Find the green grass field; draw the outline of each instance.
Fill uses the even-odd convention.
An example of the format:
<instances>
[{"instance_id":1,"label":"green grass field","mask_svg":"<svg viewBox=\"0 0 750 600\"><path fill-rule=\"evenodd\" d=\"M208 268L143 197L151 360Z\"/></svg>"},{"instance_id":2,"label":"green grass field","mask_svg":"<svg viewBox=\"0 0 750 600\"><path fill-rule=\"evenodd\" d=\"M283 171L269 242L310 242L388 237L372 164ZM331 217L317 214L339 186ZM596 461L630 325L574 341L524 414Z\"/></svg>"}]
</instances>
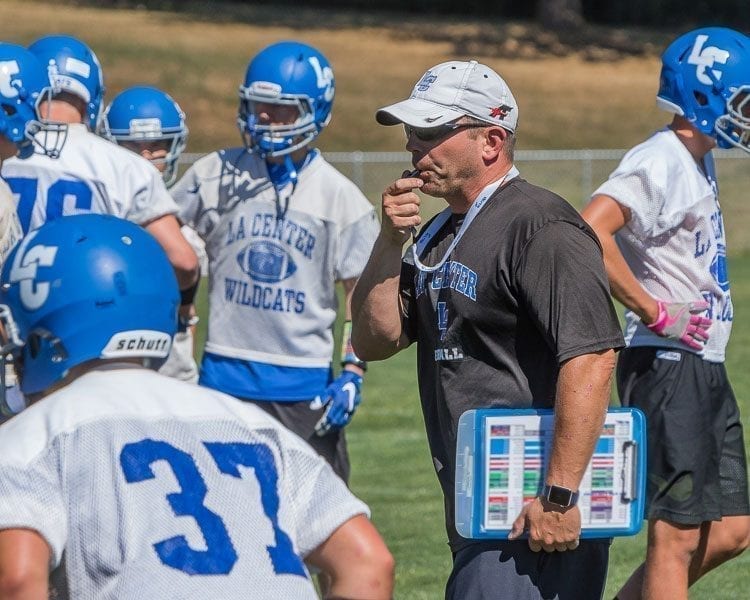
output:
<instances>
[{"instance_id":1,"label":"green grass field","mask_svg":"<svg viewBox=\"0 0 750 600\"><path fill-rule=\"evenodd\" d=\"M237 90L249 57L265 45L281 39L299 39L321 48L333 64L338 81L333 121L319 140L323 151L403 151L403 136L398 128L376 127L373 116L378 107L407 96L414 82L426 68L444 60L477 58L496 68L508 80L520 105L519 149L580 148L628 148L667 120L653 105L658 79L658 51L673 32L604 29L592 31L609 44L637 45L642 52L603 51L585 42L569 51L537 51L541 41L555 37L522 23L439 20L429 17L295 10L199 2L183 13L98 9L63 1L4 0L0 39L25 44L44 34L64 32L79 36L97 51L105 72L108 99L128 85L145 83L163 86L186 110L191 131L188 152L201 152L240 142L235 125ZM372 506L373 519L398 560L396 598L405 600L440 599L451 562L443 528L442 501L427 446L417 395L414 350L410 349L387 361L371 364L365 384L364 401L348 432L353 468L351 488ZM721 164L723 206L728 233L736 319L727 365L746 420L750 410L750 283L750 207L747 196L748 163L732 160ZM692 598L718 600L746 597L750 552L709 575L695 586ZM578 206L591 190L580 190L577 166L561 163L520 165L528 180L554 189ZM610 599L644 555L644 535L617 540L613 545L606 598ZM366 194L376 202L380 188L404 167L392 164L372 174ZM597 164L591 180L595 183L605 178L614 164ZM202 288L200 311L205 316L205 292Z\"/></svg>"}]
</instances>

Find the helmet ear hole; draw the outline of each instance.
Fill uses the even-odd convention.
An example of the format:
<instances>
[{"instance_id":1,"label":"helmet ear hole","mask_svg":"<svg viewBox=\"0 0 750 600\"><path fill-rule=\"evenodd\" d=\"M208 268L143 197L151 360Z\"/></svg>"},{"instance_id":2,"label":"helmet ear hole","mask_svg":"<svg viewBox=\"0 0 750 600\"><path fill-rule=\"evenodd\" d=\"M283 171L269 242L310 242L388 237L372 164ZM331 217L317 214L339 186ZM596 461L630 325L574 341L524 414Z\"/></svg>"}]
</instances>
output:
<instances>
[{"instance_id":1,"label":"helmet ear hole","mask_svg":"<svg viewBox=\"0 0 750 600\"><path fill-rule=\"evenodd\" d=\"M706 106L708 103L708 98L703 92L696 90L694 92L694 97L696 101L696 103L700 106Z\"/></svg>"},{"instance_id":2,"label":"helmet ear hole","mask_svg":"<svg viewBox=\"0 0 750 600\"><path fill-rule=\"evenodd\" d=\"M37 333L33 333L29 335L27 342L29 354L32 359L36 359L41 349L41 338Z\"/></svg>"}]
</instances>

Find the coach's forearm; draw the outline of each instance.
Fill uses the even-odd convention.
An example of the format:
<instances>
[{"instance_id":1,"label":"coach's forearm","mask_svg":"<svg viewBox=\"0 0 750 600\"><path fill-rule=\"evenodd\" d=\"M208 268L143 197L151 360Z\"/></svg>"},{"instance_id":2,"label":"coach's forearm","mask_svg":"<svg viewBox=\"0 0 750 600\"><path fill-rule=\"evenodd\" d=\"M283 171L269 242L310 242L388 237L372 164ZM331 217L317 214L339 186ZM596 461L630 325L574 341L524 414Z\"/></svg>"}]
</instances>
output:
<instances>
[{"instance_id":1,"label":"coach's forearm","mask_svg":"<svg viewBox=\"0 0 750 600\"><path fill-rule=\"evenodd\" d=\"M578 490L581 480L593 453L596 442L601 433L609 402L612 372L615 364L615 353L612 349L596 353L588 354L569 359L560 368L555 406L554 437L546 478L547 483Z\"/></svg>"},{"instance_id":2,"label":"coach's forearm","mask_svg":"<svg viewBox=\"0 0 750 600\"><path fill-rule=\"evenodd\" d=\"M357 356L364 360L381 360L391 356L408 345L408 340L403 334L399 295L399 286L402 246L381 234L377 239L368 262L354 289L351 302L352 320L352 344Z\"/></svg>"}]
</instances>

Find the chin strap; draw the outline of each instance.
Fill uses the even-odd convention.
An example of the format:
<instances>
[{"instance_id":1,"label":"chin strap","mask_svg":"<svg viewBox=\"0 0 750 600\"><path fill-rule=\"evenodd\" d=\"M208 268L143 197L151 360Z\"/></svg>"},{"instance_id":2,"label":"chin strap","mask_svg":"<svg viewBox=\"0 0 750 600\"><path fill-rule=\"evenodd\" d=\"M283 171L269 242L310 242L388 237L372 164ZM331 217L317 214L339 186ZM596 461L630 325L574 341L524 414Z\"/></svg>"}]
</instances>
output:
<instances>
[{"instance_id":1,"label":"chin strap","mask_svg":"<svg viewBox=\"0 0 750 600\"><path fill-rule=\"evenodd\" d=\"M273 184L276 195L277 219L284 219L290 204L290 200L296 189L298 181L298 174L320 153L315 149L311 149L305 156L303 160L295 163L292 159L290 154L286 154L282 163L273 163L266 161L270 181ZM288 189L290 184L292 189Z\"/></svg>"},{"instance_id":2,"label":"chin strap","mask_svg":"<svg viewBox=\"0 0 750 600\"><path fill-rule=\"evenodd\" d=\"M284 156L284 163L267 163L268 173L276 194L276 207L277 219L282 220L285 218L290 202L291 197L296 189L298 178L298 171L289 154ZM290 185L291 183L291 189L286 191Z\"/></svg>"}]
</instances>

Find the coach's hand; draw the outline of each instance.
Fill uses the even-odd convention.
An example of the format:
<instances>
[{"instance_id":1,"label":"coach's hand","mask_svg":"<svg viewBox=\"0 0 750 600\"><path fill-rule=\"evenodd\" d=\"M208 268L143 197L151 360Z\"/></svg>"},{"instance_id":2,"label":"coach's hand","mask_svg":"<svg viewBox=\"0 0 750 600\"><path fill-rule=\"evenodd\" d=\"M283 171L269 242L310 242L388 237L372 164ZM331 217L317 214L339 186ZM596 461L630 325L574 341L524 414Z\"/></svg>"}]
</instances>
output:
<instances>
[{"instance_id":1,"label":"coach's hand","mask_svg":"<svg viewBox=\"0 0 750 600\"><path fill-rule=\"evenodd\" d=\"M681 303L668 303L661 301L657 301L658 313L655 321L646 326L653 332L660 336L679 340L689 347L695 350L701 350L709 337L708 330L712 322L708 317L700 316L710 305L704 301Z\"/></svg>"},{"instance_id":2,"label":"coach's hand","mask_svg":"<svg viewBox=\"0 0 750 600\"><path fill-rule=\"evenodd\" d=\"M537 496L537 498L525 505L514 522L508 537L511 540L518 538L526 531L528 535L528 543L531 550L535 552L542 550L547 552L573 550L578 547L581 528L580 510L575 506L563 509Z\"/></svg>"},{"instance_id":3,"label":"coach's hand","mask_svg":"<svg viewBox=\"0 0 750 600\"><path fill-rule=\"evenodd\" d=\"M311 409L316 410L325 406L326 408L322 416L316 425L315 429L318 436L326 435L329 431L343 428L348 424L361 401L361 387L363 380L362 376L351 371L343 370L337 379L330 383L322 395L315 398L310 405Z\"/></svg>"},{"instance_id":4,"label":"coach's hand","mask_svg":"<svg viewBox=\"0 0 750 600\"><path fill-rule=\"evenodd\" d=\"M407 241L414 231L421 223L421 218L419 213L421 200L419 196L414 190L418 189L425 183L418 177L419 171L413 171L404 171L401 177L386 188L382 195L382 206L381 235L399 245Z\"/></svg>"}]
</instances>

